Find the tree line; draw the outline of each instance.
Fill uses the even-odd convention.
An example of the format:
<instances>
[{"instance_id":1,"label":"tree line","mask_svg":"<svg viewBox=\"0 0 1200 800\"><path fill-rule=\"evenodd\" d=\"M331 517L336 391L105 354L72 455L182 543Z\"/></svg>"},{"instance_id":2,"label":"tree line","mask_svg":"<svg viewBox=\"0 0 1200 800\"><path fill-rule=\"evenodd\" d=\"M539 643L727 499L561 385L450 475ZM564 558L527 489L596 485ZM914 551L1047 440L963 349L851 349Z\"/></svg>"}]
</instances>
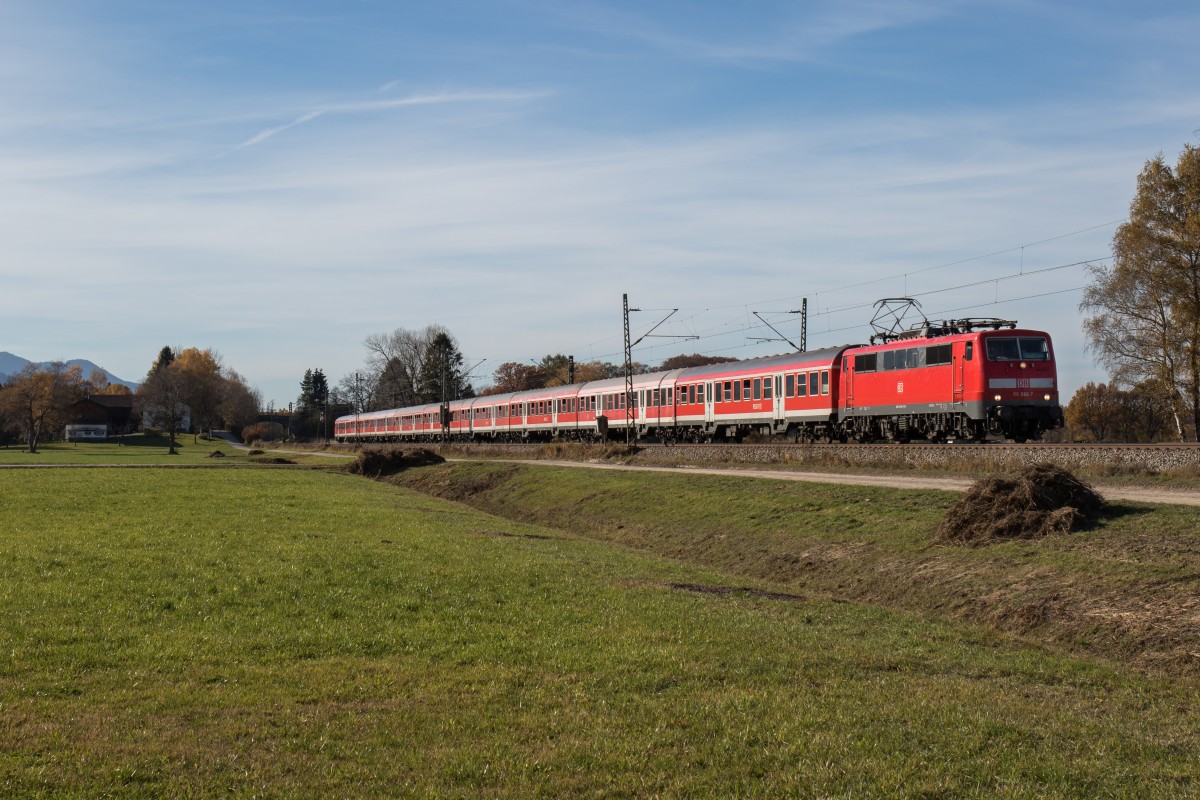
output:
<instances>
[{"instance_id":1,"label":"tree line","mask_svg":"<svg viewBox=\"0 0 1200 800\"><path fill-rule=\"evenodd\" d=\"M132 400L132 416L168 434L171 453L175 452L176 437L186 420L194 430L213 430L217 423L234 429L256 422L261 396L235 370L223 364L220 355L209 349L188 348L177 353L169 347L163 347ZM40 443L56 436L71 422L71 407L85 397L108 394L130 394L124 385L110 384L99 371L85 379L79 366L67 366L61 362L53 362L45 367L29 364L0 387L0 429L5 437L24 441L31 453L36 452Z\"/></svg>"}]
</instances>

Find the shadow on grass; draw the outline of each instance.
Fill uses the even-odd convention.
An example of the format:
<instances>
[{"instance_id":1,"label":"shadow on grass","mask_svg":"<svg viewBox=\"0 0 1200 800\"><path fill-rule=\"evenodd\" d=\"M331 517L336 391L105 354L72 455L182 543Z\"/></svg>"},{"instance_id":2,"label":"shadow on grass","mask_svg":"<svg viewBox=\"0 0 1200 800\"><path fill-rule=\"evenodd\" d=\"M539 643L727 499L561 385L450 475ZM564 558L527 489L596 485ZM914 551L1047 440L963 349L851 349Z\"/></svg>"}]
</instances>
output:
<instances>
[{"instance_id":1,"label":"shadow on grass","mask_svg":"<svg viewBox=\"0 0 1200 800\"><path fill-rule=\"evenodd\" d=\"M1146 505L1130 505L1118 502L1107 502L1101 511L1098 520L1102 522L1112 522L1124 518L1141 516L1153 513L1155 507Z\"/></svg>"}]
</instances>

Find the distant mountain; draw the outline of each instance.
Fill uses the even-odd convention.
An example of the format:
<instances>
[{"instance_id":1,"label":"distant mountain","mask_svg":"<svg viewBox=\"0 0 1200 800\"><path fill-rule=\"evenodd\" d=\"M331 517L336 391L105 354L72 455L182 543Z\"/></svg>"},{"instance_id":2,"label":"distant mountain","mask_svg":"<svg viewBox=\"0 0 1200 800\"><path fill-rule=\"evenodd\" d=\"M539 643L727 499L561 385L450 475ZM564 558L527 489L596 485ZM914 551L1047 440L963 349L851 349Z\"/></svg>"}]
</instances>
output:
<instances>
[{"instance_id":1,"label":"distant mountain","mask_svg":"<svg viewBox=\"0 0 1200 800\"><path fill-rule=\"evenodd\" d=\"M0 352L0 377L7 377L18 372L31 362L26 359L19 357L7 352Z\"/></svg>"},{"instance_id":2,"label":"distant mountain","mask_svg":"<svg viewBox=\"0 0 1200 800\"><path fill-rule=\"evenodd\" d=\"M126 386L133 390L137 389L139 384L121 379L91 361L82 359L74 359L63 362L68 366L79 366L85 379L91 377L93 373L99 372L112 384L118 384ZM29 360L7 352L0 352L0 381L5 381L8 377L17 373L31 363ZM40 368L49 366L50 362L39 362L35 365Z\"/></svg>"}]
</instances>

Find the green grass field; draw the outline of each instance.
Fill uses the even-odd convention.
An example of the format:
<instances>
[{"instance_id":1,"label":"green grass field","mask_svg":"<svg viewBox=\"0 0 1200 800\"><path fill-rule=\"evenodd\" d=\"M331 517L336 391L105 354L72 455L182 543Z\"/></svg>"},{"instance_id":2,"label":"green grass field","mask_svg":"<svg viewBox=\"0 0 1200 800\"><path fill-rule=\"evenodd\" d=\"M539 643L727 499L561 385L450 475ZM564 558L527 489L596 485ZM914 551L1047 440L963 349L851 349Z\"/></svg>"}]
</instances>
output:
<instances>
[{"instance_id":1,"label":"green grass field","mask_svg":"<svg viewBox=\"0 0 1200 800\"><path fill-rule=\"evenodd\" d=\"M176 455L169 455L169 445L166 436L133 434L118 441L69 443L59 442L40 444L36 453L30 453L23 446L11 445L0 449L0 465L57 465L72 464L95 465L158 464L163 465L205 463L213 451L220 451L227 456L237 455L237 451L226 442L201 438L195 441L192 435L181 435L176 438Z\"/></svg>"},{"instance_id":2,"label":"green grass field","mask_svg":"<svg viewBox=\"0 0 1200 800\"><path fill-rule=\"evenodd\" d=\"M70 443L56 442L39 445L38 452L32 454L18 446L0 447L0 466L35 466L58 465L91 466L135 465L174 466L184 465L227 466L250 463L276 455L270 449L273 445L265 445L261 456L252 456L220 439L197 438L190 434L178 436L176 440L176 455L170 455L168 441L165 436L133 434L119 441ZM279 454L296 464L329 466L344 459L302 454ZM220 457L212 457L215 452L221 453Z\"/></svg>"},{"instance_id":3,"label":"green grass field","mask_svg":"<svg viewBox=\"0 0 1200 800\"><path fill-rule=\"evenodd\" d=\"M0 794L17 797L536 797L594 796L753 797L1180 797L1200 793L1198 689L1195 679L1149 674L1097 659L1048 652L986 628L829 598L825 591L774 592L745 576L689 565L685 551L666 558L486 514L457 504L343 474L306 470L92 470L0 471ZM817 498L800 519L817 520L831 511ZM908 506L879 499L902 514L922 513L918 496ZM536 477L553 490L559 478L548 469ZM725 504L727 486L717 483L711 503Z\"/></svg>"}]
</instances>

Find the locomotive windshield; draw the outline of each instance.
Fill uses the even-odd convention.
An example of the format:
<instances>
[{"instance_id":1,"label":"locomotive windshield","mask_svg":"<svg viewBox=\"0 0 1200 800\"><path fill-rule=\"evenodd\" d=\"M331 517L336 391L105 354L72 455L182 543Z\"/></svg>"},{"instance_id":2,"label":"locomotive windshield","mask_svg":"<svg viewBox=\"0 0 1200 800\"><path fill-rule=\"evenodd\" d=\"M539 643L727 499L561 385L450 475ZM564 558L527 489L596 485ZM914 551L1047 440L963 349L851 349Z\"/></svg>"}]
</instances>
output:
<instances>
[{"instance_id":1,"label":"locomotive windshield","mask_svg":"<svg viewBox=\"0 0 1200 800\"><path fill-rule=\"evenodd\" d=\"M1030 360L1049 360L1049 350L1047 340L1043 337L991 337L986 340L987 359L991 361Z\"/></svg>"}]
</instances>

